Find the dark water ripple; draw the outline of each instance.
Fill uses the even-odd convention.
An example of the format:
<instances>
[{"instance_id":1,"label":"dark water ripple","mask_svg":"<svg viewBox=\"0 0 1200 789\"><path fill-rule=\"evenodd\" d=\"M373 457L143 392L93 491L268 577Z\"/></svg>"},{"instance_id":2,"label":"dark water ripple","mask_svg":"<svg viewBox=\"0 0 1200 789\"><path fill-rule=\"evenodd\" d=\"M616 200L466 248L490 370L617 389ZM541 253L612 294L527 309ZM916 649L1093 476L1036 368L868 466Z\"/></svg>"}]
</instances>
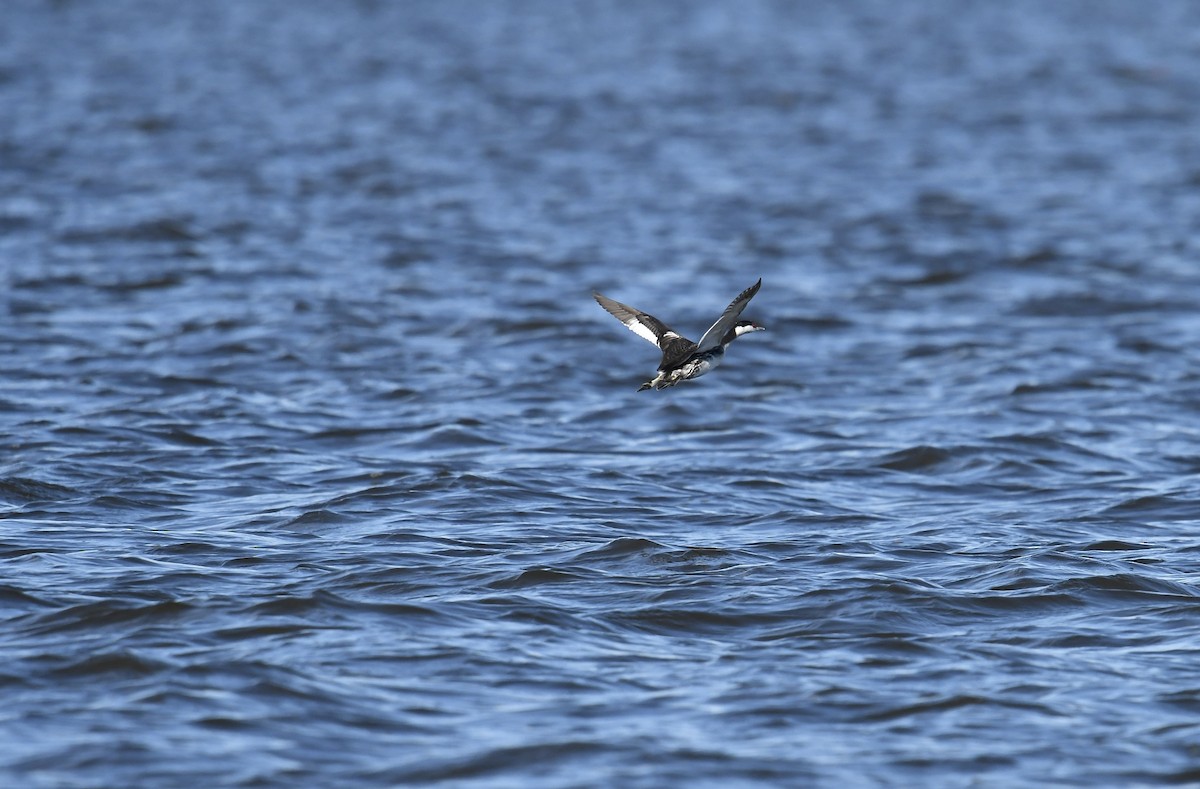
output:
<instances>
[{"instance_id":1,"label":"dark water ripple","mask_svg":"<svg viewBox=\"0 0 1200 789\"><path fill-rule=\"evenodd\" d=\"M0 440L0 781L6 786L897 786L1189 785L1197 781L1200 460L1200 235L1200 21L1193 3L919 3L351 3L16 2L0 23ZM719 374L670 392L634 394L656 357L595 307L588 291L600 288L698 333L728 297L761 274L765 286L750 309L771 331L740 342Z\"/></svg>"}]
</instances>

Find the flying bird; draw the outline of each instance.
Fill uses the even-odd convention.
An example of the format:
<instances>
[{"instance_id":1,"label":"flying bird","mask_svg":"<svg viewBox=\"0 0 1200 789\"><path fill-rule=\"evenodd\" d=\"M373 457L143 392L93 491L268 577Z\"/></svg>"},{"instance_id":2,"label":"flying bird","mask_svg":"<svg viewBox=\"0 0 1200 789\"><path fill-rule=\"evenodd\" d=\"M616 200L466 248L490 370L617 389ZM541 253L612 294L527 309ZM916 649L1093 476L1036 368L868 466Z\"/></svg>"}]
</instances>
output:
<instances>
[{"instance_id":1,"label":"flying bird","mask_svg":"<svg viewBox=\"0 0 1200 789\"><path fill-rule=\"evenodd\" d=\"M748 320L739 320L741 313L761 287L761 277L756 283L739 294L696 344L688 340L653 316L609 298L598 292L593 293L595 301L637 335L655 344L662 352L662 360L654 378L641 385L638 391L652 388L656 390L674 386L683 381L701 376L713 369L722 361L726 348L734 339L750 332L762 331L766 328Z\"/></svg>"}]
</instances>

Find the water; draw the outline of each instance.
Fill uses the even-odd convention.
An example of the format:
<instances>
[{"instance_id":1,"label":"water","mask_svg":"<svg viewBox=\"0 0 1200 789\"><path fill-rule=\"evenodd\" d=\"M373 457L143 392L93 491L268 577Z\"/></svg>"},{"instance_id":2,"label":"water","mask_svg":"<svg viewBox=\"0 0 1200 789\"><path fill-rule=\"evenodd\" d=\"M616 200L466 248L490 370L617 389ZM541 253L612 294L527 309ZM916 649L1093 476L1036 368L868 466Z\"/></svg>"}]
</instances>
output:
<instances>
[{"instance_id":1,"label":"water","mask_svg":"<svg viewBox=\"0 0 1200 789\"><path fill-rule=\"evenodd\" d=\"M1192 3L832 3L39 2L16 0L0 22L0 243L6 289L0 308L0 617L0 773L6 786L639 786L1154 785L1199 782L1200 305L1200 10ZM745 315L770 329L738 341L717 373L668 391L636 393L658 356L591 302L591 288L651 311L695 339L734 295L761 275L765 284Z\"/></svg>"}]
</instances>

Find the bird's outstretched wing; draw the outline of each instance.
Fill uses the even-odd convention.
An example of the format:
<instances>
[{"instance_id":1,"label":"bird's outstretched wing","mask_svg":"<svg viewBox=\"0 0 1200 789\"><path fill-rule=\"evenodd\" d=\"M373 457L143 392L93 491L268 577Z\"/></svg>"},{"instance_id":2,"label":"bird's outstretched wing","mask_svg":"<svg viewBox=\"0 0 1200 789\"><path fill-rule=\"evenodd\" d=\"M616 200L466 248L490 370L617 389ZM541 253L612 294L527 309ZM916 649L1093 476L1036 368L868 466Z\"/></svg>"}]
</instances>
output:
<instances>
[{"instance_id":1,"label":"bird's outstretched wing","mask_svg":"<svg viewBox=\"0 0 1200 789\"><path fill-rule=\"evenodd\" d=\"M756 283L743 291L733 300L720 317L703 335L697 345L696 352L704 352L718 346L725 335L736 323L744 309L761 287L761 277Z\"/></svg>"},{"instance_id":2,"label":"bird's outstretched wing","mask_svg":"<svg viewBox=\"0 0 1200 789\"><path fill-rule=\"evenodd\" d=\"M695 345L653 316L607 297L595 291L593 297L603 308L619 320L634 333L659 347L663 354L660 370L676 359L690 355L695 349Z\"/></svg>"}]
</instances>

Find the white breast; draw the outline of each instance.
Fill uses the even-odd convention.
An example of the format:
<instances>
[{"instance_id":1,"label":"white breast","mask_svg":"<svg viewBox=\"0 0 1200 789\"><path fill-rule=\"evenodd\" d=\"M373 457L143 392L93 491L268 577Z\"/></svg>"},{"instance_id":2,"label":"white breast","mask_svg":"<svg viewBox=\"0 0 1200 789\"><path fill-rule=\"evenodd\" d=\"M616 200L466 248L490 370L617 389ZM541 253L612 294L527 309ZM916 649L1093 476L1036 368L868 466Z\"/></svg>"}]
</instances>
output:
<instances>
[{"instance_id":1,"label":"white breast","mask_svg":"<svg viewBox=\"0 0 1200 789\"><path fill-rule=\"evenodd\" d=\"M707 373L716 367L721 360L722 355L706 355L700 359L692 362L687 367L686 378L693 378L701 376Z\"/></svg>"}]
</instances>

